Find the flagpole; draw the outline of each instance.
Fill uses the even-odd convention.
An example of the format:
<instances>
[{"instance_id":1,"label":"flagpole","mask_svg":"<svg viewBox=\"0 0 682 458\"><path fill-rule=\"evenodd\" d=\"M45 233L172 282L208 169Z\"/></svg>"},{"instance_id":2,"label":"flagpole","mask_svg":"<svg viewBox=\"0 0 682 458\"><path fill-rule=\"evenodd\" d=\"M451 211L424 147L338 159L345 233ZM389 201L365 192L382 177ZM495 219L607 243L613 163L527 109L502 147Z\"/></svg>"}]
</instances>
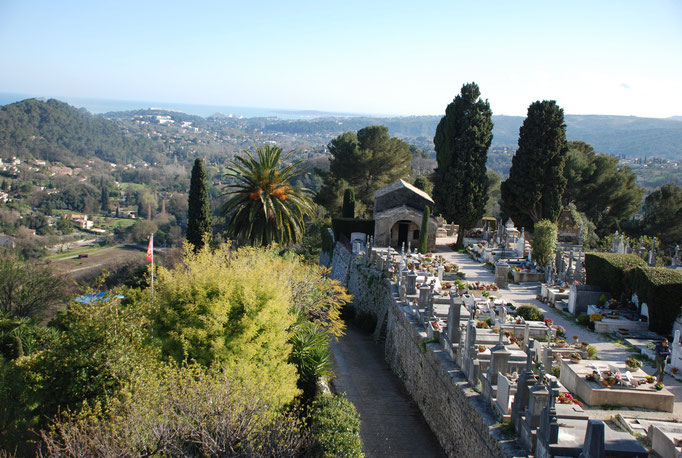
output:
<instances>
[{"instance_id":1,"label":"flagpole","mask_svg":"<svg viewBox=\"0 0 682 458\"><path fill-rule=\"evenodd\" d=\"M153 242L153 236L154 234L152 232L151 239L151 248L152 246L151 253L151 283L152 299L153 301L154 293L154 263Z\"/></svg>"}]
</instances>

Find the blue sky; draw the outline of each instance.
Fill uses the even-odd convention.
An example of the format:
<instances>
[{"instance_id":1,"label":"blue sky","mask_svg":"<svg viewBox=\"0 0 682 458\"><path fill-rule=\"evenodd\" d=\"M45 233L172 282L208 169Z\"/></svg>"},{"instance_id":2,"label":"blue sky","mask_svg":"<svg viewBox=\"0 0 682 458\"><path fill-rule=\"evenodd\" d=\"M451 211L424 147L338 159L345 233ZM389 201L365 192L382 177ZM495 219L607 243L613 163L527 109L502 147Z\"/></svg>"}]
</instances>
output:
<instances>
[{"instance_id":1,"label":"blue sky","mask_svg":"<svg viewBox=\"0 0 682 458\"><path fill-rule=\"evenodd\" d=\"M465 82L476 81L496 114L524 115L531 101L554 98L569 114L608 114L662 117L682 114L682 2L678 1L432 1L204 1L0 1L0 92L24 93L47 97L83 97L222 105L409 115L441 114Z\"/></svg>"}]
</instances>

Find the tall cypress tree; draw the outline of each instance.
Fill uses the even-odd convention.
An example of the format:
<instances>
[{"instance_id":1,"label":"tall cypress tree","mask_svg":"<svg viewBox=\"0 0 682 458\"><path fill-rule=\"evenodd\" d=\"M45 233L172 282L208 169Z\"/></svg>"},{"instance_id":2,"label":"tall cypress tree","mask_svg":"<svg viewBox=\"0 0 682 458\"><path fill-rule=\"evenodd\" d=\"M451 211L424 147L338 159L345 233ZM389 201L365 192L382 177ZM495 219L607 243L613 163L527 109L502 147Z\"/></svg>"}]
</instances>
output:
<instances>
[{"instance_id":1,"label":"tall cypress tree","mask_svg":"<svg viewBox=\"0 0 682 458\"><path fill-rule=\"evenodd\" d=\"M209 203L207 182L205 169L201 158L197 158L192 169L188 205L187 241L194 246L195 251L199 250L203 247L204 243L203 239L206 234L210 235L212 231L211 215Z\"/></svg>"},{"instance_id":2,"label":"tall cypress tree","mask_svg":"<svg viewBox=\"0 0 682 458\"><path fill-rule=\"evenodd\" d=\"M556 223L562 208L562 197L567 181L564 172L568 149L567 144L563 110L552 100L550 101L536 101L529 106L527 117L521 125L517 151L512 161L509 177L501 186L502 204L502 212L512 218L516 225L532 230L536 222L546 219Z\"/></svg>"},{"instance_id":3,"label":"tall cypress tree","mask_svg":"<svg viewBox=\"0 0 682 458\"><path fill-rule=\"evenodd\" d=\"M107 187L102 183L101 186L101 208L103 212L107 212L109 209L109 192Z\"/></svg>"},{"instance_id":4,"label":"tall cypress tree","mask_svg":"<svg viewBox=\"0 0 682 458\"><path fill-rule=\"evenodd\" d=\"M428 252L428 234L430 215L430 206L425 206L422 218L421 226L418 243L418 251L423 254Z\"/></svg>"},{"instance_id":5,"label":"tall cypress tree","mask_svg":"<svg viewBox=\"0 0 682 458\"><path fill-rule=\"evenodd\" d=\"M457 245L462 246L464 230L473 227L483 217L488 197L488 185L486 163L488 150L492 140L492 113L489 103L480 99L480 88L474 83L468 83L462 86L461 93L447 106L445 115L439 122L434 139L434 143L437 156L437 166L433 192L433 197L439 211L444 218L459 225Z\"/></svg>"},{"instance_id":6,"label":"tall cypress tree","mask_svg":"<svg viewBox=\"0 0 682 458\"><path fill-rule=\"evenodd\" d=\"M347 188L344 193L342 212L342 216L345 218L355 218L355 193L353 188Z\"/></svg>"}]
</instances>

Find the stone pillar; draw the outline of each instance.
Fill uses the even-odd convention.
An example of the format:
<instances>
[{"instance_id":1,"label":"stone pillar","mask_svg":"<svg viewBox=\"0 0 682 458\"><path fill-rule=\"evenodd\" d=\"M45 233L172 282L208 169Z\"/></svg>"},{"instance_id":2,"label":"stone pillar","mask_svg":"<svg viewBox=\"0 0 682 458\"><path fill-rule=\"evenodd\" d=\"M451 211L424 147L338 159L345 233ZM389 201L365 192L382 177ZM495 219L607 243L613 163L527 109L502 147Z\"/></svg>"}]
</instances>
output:
<instances>
[{"instance_id":1,"label":"stone pillar","mask_svg":"<svg viewBox=\"0 0 682 458\"><path fill-rule=\"evenodd\" d=\"M510 268L508 264L503 260L501 260L496 263L495 270L495 282L499 288L504 288L504 289L508 288L508 276Z\"/></svg>"},{"instance_id":2,"label":"stone pillar","mask_svg":"<svg viewBox=\"0 0 682 458\"><path fill-rule=\"evenodd\" d=\"M441 265L440 264L437 268L437 277L440 282L444 281L443 280L444 267Z\"/></svg>"},{"instance_id":3,"label":"stone pillar","mask_svg":"<svg viewBox=\"0 0 682 458\"><path fill-rule=\"evenodd\" d=\"M523 340L526 351L528 354L530 347L529 348L530 334L530 327L529 323L525 323L525 325L523 335Z\"/></svg>"},{"instance_id":4,"label":"stone pillar","mask_svg":"<svg viewBox=\"0 0 682 458\"><path fill-rule=\"evenodd\" d=\"M416 282L417 276L416 272L413 271L415 270L411 270L407 275L406 287L407 295L414 295L417 293L416 290Z\"/></svg>"},{"instance_id":5,"label":"stone pillar","mask_svg":"<svg viewBox=\"0 0 682 458\"><path fill-rule=\"evenodd\" d=\"M491 358L487 376L488 376L488 380L491 385L497 385L498 373L501 372L506 373L507 364L511 353L506 348L503 343L504 334L500 331L498 343L491 349Z\"/></svg>"},{"instance_id":6,"label":"stone pillar","mask_svg":"<svg viewBox=\"0 0 682 458\"><path fill-rule=\"evenodd\" d=\"M461 297L452 295L450 297L450 306L448 315L447 332L447 336L451 343L458 343L460 336L460 327L461 305Z\"/></svg>"},{"instance_id":7,"label":"stone pillar","mask_svg":"<svg viewBox=\"0 0 682 458\"><path fill-rule=\"evenodd\" d=\"M520 424L521 414L526 410L528 403L530 385L531 387L534 383L534 374L532 369L533 365L532 361L533 357L530 348L532 348L532 341L529 347L527 347L527 357L525 369L520 375L517 384L517 391L512 406L512 420L515 425L516 431L520 431Z\"/></svg>"},{"instance_id":8,"label":"stone pillar","mask_svg":"<svg viewBox=\"0 0 682 458\"><path fill-rule=\"evenodd\" d=\"M526 421L531 428L537 428L540 424L540 419L543 410L547 405L549 401L549 392L542 380L544 377L544 371L540 370L540 379L530 388L529 393L528 407L526 411Z\"/></svg>"},{"instance_id":9,"label":"stone pillar","mask_svg":"<svg viewBox=\"0 0 682 458\"><path fill-rule=\"evenodd\" d=\"M546 373L551 373L553 357L552 356L552 350L549 345L544 346L543 349L542 362L544 367L543 368Z\"/></svg>"},{"instance_id":10,"label":"stone pillar","mask_svg":"<svg viewBox=\"0 0 682 458\"><path fill-rule=\"evenodd\" d=\"M422 285L419 289L419 293L418 304L419 308L422 309L428 310L429 305L430 287L426 285Z\"/></svg>"},{"instance_id":11,"label":"stone pillar","mask_svg":"<svg viewBox=\"0 0 682 458\"><path fill-rule=\"evenodd\" d=\"M404 282L403 281L400 285L400 300L401 302L405 302L406 300L406 286Z\"/></svg>"}]
</instances>

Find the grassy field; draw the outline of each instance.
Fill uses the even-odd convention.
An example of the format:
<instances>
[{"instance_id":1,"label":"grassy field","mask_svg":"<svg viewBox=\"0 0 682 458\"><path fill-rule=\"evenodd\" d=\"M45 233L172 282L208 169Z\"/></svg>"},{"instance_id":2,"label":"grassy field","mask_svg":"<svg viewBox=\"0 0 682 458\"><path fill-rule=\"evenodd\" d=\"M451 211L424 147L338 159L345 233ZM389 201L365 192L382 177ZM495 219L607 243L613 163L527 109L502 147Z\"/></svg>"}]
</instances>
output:
<instances>
[{"instance_id":1,"label":"grassy field","mask_svg":"<svg viewBox=\"0 0 682 458\"><path fill-rule=\"evenodd\" d=\"M87 281L98 276L102 271L107 270L113 272L126 265L142 265L146 262L144 249L137 246L120 244L104 247L96 246L79 247L67 252L57 253L47 258L54 269L69 276L73 279L79 281ZM77 258L83 254L87 254L88 258Z\"/></svg>"}]
</instances>

